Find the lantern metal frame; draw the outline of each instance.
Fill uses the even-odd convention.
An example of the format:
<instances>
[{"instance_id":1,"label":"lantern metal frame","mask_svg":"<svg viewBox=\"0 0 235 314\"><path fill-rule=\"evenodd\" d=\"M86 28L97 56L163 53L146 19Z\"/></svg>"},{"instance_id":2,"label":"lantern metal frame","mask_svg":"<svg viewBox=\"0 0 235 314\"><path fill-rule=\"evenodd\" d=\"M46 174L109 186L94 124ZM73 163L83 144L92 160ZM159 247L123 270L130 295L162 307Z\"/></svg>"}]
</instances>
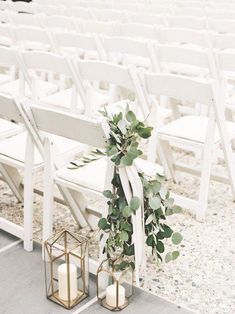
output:
<instances>
[{"instance_id":1,"label":"lantern metal frame","mask_svg":"<svg viewBox=\"0 0 235 314\"><path fill-rule=\"evenodd\" d=\"M53 236L44 242L44 265L45 277L46 295L48 299L61 306L67 309L71 309L86 298L88 297L89 293L89 279L88 246L88 239L81 235L76 236L66 229ZM54 288L54 283L58 281L53 270L53 263L60 260L63 261L63 257L67 267L67 290L68 300L62 300L59 296L59 290ZM80 270L80 274L77 275L77 283L80 279L82 282L82 289L77 288L77 297L71 301L70 280L70 262L73 261L77 267L79 265ZM75 240L76 244L71 248L68 247L67 239L68 235ZM64 236L64 247L57 243L57 242L63 238ZM47 267L48 263L50 267L49 275L48 277L47 271ZM75 254L77 253L73 251L80 249L80 254ZM56 256L53 256L53 249L57 252Z\"/></svg>"},{"instance_id":2,"label":"lantern metal frame","mask_svg":"<svg viewBox=\"0 0 235 314\"><path fill-rule=\"evenodd\" d=\"M120 262L120 258L115 259L109 258L107 258L101 262L97 270L96 282L97 290L97 297L99 304L106 308L107 309L113 311L120 311L127 307L129 305L129 301L132 296L133 296L134 284L134 272L131 266L128 266L126 269L122 270L115 270L115 265ZM99 277L102 272L107 274L109 279L111 278L111 282L108 283L107 286L111 284L116 284L116 306L110 306L106 301L106 294L100 294L99 279ZM132 274L131 275L131 279L129 283L131 287L131 292L127 297L125 293L125 302L123 305L119 306L119 286L121 286L121 281L125 276L128 273ZM121 273L121 275L119 275L119 279L118 280L115 274L116 273Z\"/></svg>"}]
</instances>

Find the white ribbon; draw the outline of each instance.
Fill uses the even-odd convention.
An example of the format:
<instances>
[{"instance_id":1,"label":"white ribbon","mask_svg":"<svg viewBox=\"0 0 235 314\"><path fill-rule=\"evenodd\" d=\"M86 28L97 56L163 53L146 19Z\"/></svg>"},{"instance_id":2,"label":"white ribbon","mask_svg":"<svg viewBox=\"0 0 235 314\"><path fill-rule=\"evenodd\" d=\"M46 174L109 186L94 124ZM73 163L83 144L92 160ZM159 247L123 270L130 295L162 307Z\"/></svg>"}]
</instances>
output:
<instances>
[{"instance_id":1,"label":"white ribbon","mask_svg":"<svg viewBox=\"0 0 235 314\"><path fill-rule=\"evenodd\" d=\"M144 212L144 205L143 188L142 183L135 165L127 167L120 167L119 172L120 178L125 196L128 203L129 204L131 200L134 196L138 197L140 200L140 207L135 214L132 214L133 234L133 241L135 252L135 271L136 283L138 287L140 284L140 274L139 276L140 267L141 265L141 270L145 273L146 269L146 265L145 242L145 235Z\"/></svg>"}]
</instances>

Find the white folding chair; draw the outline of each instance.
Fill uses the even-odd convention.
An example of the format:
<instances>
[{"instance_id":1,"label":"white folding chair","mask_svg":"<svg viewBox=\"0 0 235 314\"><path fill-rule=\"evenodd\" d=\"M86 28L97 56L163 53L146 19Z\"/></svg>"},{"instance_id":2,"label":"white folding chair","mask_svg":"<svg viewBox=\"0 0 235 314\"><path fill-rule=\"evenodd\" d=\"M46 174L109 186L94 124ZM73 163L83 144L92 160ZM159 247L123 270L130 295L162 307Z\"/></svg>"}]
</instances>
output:
<instances>
[{"instance_id":1,"label":"white folding chair","mask_svg":"<svg viewBox=\"0 0 235 314\"><path fill-rule=\"evenodd\" d=\"M169 27L180 28L190 29L199 30L206 30L208 26L207 23L207 19L202 17L184 16L179 15L175 16L168 16L167 20L168 22Z\"/></svg>"},{"instance_id":2,"label":"white folding chair","mask_svg":"<svg viewBox=\"0 0 235 314\"><path fill-rule=\"evenodd\" d=\"M10 68L11 66L16 74L18 70L18 78L10 81L6 83L0 85L0 92L11 96L15 96L19 95L23 96L32 97L34 89L40 91L40 95L47 95L54 92L58 90L58 85L51 82L46 81L42 79L35 81L33 78L34 72L30 76L20 56L19 50L5 47L0 47L1 62L3 66Z\"/></svg>"},{"instance_id":3,"label":"white folding chair","mask_svg":"<svg viewBox=\"0 0 235 314\"><path fill-rule=\"evenodd\" d=\"M235 49L235 33L229 33L221 34L213 33L212 37L213 49L217 51L227 51L225 52L234 51Z\"/></svg>"},{"instance_id":4,"label":"white folding chair","mask_svg":"<svg viewBox=\"0 0 235 314\"><path fill-rule=\"evenodd\" d=\"M231 10L224 10L220 9L216 9L214 10L210 10L209 9L208 14L211 18L218 19L227 19L234 20L235 18L235 9Z\"/></svg>"},{"instance_id":5,"label":"white folding chair","mask_svg":"<svg viewBox=\"0 0 235 314\"><path fill-rule=\"evenodd\" d=\"M140 13L141 12L145 13L158 14L168 14L172 12L172 7L168 5L163 5L155 4L143 5L145 4L139 6Z\"/></svg>"},{"instance_id":6,"label":"white folding chair","mask_svg":"<svg viewBox=\"0 0 235 314\"><path fill-rule=\"evenodd\" d=\"M37 103L47 106L51 106L70 111L77 112L83 111L82 104L80 100L80 90L81 88L77 82L76 74L67 57L48 52L35 51L31 52L21 52L22 62L29 76L32 77L32 98ZM44 90L41 89L41 84L48 85L48 89L54 87L54 90L45 94ZM41 80L41 75L49 76L47 80Z\"/></svg>"},{"instance_id":7,"label":"white folding chair","mask_svg":"<svg viewBox=\"0 0 235 314\"><path fill-rule=\"evenodd\" d=\"M45 149L46 161L44 178L45 177L43 232L43 240L47 239L52 233L53 219L53 185L55 184L61 188L69 190L80 214L80 224L87 224L92 230L97 229L98 218L105 214L107 207L106 200L103 196L103 190L111 188L111 181L114 169L111 161L108 157L103 157L88 164L81 168L71 170L66 167L58 167L56 161L53 164L53 148L49 140L45 140ZM31 108L36 126L41 131L62 136L88 145L92 148L96 148L103 149L106 145L107 134L108 130L102 121L92 120L84 117L80 117L46 109L40 107L32 106ZM139 170L151 176L155 173L161 171L162 174L162 168L155 164L151 164L141 159L136 159L136 165ZM88 196L102 200L101 208L92 208L88 203ZM90 273L96 273L98 263L90 260ZM101 248L103 244L101 240Z\"/></svg>"},{"instance_id":8,"label":"white folding chair","mask_svg":"<svg viewBox=\"0 0 235 314\"><path fill-rule=\"evenodd\" d=\"M59 15L52 15L48 16L44 14L43 16L42 14L42 22L44 26L45 27L49 29L60 31L67 31L74 32L74 26L73 19L70 17Z\"/></svg>"},{"instance_id":9,"label":"white folding chair","mask_svg":"<svg viewBox=\"0 0 235 314\"><path fill-rule=\"evenodd\" d=\"M52 33L57 50L60 54L64 54L70 56L78 56L85 59L104 59L104 53L102 45L98 38L95 34L91 35L78 33L64 32L54 32Z\"/></svg>"},{"instance_id":10,"label":"white folding chair","mask_svg":"<svg viewBox=\"0 0 235 314\"><path fill-rule=\"evenodd\" d=\"M109 22L121 22L123 23L127 21L127 16L124 11L110 9L102 10L96 9L92 9L92 14L96 20L100 21Z\"/></svg>"},{"instance_id":11,"label":"white folding chair","mask_svg":"<svg viewBox=\"0 0 235 314\"><path fill-rule=\"evenodd\" d=\"M85 8L74 6L73 6L66 9L65 13L67 16L77 18L83 20L89 20L94 18L92 14L90 9L89 8Z\"/></svg>"},{"instance_id":12,"label":"white folding chair","mask_svg":"<svg viewBox=\"0 0 235 314\"><path fill-rule=\"evenodd\" d=\"M109 36L112 36L117 34L116 25L116 23L110 22L92 21L88 21L76 20L77 30L82 33L93 34L101 34Z\"/></svg>"},{"instance_id":13,"label":"white folding chair","mask_svg":"<svg viewBox=\"0 0 235 314\"><path fill-rule=\"evenodd\" d=\"M60 5L36 5L35 3L35 9L37 13L42 13L50 16L53 15L63 15L64 11L65 11L65 7Z\"/></svg>"},{"instance_id":14,"label":"white folding chair","mask_svg":"<svg viewBox=\"0 0 235 314\"><path fill-rule=\"evenodd\" d=\"M197 30L180 28L163 28L161 31L161 37L160 42L164 44L185 45L193 47L210 48L211 46L210 38L207 32Z\"/></svg>"},{"instance_id":15,"label":"white folding chair","mask_svg":"<svg viewBox=\"0 0 235 314\"><path fill-rule=\"evenodd\" d=\"M205 17L207 12L206 12L205 8L197 8L189 6L185 7L178 7L174 8L174 10L173 14L177 16L177 15L184 16L201 17Z\"/></svg>"},{"instance_id":16,"label":"white folding chair","mask_svg":"<svg viewBox=\"0 0 235 314\"><path fill-rule=\"evenodd\" d=\"M27 135L27 132L20 132L22 133L10 137L0 142L0 169L1 173L11 189L19 201L24 202L24 227L21 227L3 218L0 218L0 228L24 240L24 249L31 252L33 248L33 226L32 222L33 214L33 202L34 180L34 173L43 168L43 160L39 149L42 144L38 138L37 141L37 145L38 149L34 149L34 147L31 135ZM26 127L29 134L35 134L35 129L30 118L26 114L24 108L20 105L19 101L8 96L1 94L0 97L0 115L9 119L25 124ZM56 136L53 140L57 148L57 159L60 155L61 160L71 160L81 147L75 142ZM23 171L24 175L24 187L22 184L22 177L18 171Z\"/></svg>"},{"instance_id":17,"label":"white folding chair","mask_svg":"<svg viewBox=\"0 0 235 314\"><path fill-rule=\"evenodd\" d=\"M119 34L122 36L134 38L155 40L155 41L159 40L159 27L155 25L146 25L138 23L122 23L124 24L119 24Z\"/></svg>"},{"instance_id":18,"label":"white folding chair","mask_svg":"<svg viewBox=\"0 0 235 314\"><path fill-rule=\"evenodd\" d=\"M41 15L39 14L28 14L24 13L8 12L8 16L10 21L12 25L19 26L21 25L37 27L42 27Z\"/></svg>"},{"instance_id":19,"label":"white folding chair","mask_svg":"<svg viewBox=\"0 0 235 314\"><path fill-rule=\"evenodd\" d=\"M150 70L154 71L158 71L158 65L154 51L154 50L150 42L141 40L133 39L125 37L107 37L103 36L102 39L103 46L106 53L106 57L108 61L114 61L115 63L119 63L124 65L133 64L139 67L143 67Z\"/></svg>"},{"instance_id":20,"label":"white folding chair","mask_svg":"<svg viewBox=\"0 0 235 314\"><path fill-rule=\"evenodd\" d=\"M176 195L173 196L178 204L195 212L198 220L204 220L207 208L208 200L209 186L211 174L212 156L214 145L222 144L229 178L234 198L235 194L234 163L232 153L230 140L234 135L234 127L229 131L233 134L228 134L227 125L224 114L224 106L220 92L217 85L211 82L207 82L179 76L171 74L158 74L144 73L144 79L145 89L147 94L159 97L163 95L174 99L207 105L210 109L210 113L208 117L191 115L181 117L163 126L159 127L155 124L155 142L153 145L157 146L157 140L163 154L161 160L166 169L171 172L171 177L177 182L176 171L185 172L200 176L200 186L198 200L194 200ZM200 170L191 167L180 162L174 161L172 151L170 145L176 145L181 144L197 148L201 148L203 152L202 157L202 161Z\"/></svg>"},{"instance_id":21,"label":"white folding chair","mask_svg":"<svg viewBox=\"0 0 235 314\"><path fill-rule=\"evenodd\" d=\"M212 30L218 33L235 33L235 20L233 19L208 19L209 27Z\"/></svg>"},{"instance_id":22,"label":"white folding chair","mask_svg":"<svg viewBox=\"0 0 235 314\"><path fill-rule=\"evenodd\" d=\"M149 112L149 108L146 106L146 102L143 97L136 72L134 67L126 67L107 62L95 61L85 61L74 59L73 62L75 69L84 91L83 99L85 108L85 114L92 116L97 116L98 110L105 106L111 113L116 112L121 109L123 109L123 100L129 99L134 97L136 102L132 104L135 108L135 112L143 117L147 116ZM136 97L137 93L138 89L138 98Z\"/></svg>"},{"instance_id":23,"label":"white folding chair","mask_svg":"<svg viewBox=\"0 0 235 314\"><path fill-rule=\"evenodd\" d=\"M167 20L165 16L163 15L158 14L158 15L142 13L136 13L134 14L128 14L128 16L129 22L134 23L143 24L156 25L163 26L167 26Z\"/></svg>"},{"instance_id":24,"label":"white folding chair","mask_svg":"<svg viewBox=\"0 0 235 314\"><path fill-rule=\"evenodd\" d=\"M27 26L21 25L23 26L18 26L13 28L13 30L15 38L16 45L17 45L23 50L34 50L51 51L55 51L56 49L53 41L51 35L48 30L31 26Z\"/></svg>"}]
</instances>

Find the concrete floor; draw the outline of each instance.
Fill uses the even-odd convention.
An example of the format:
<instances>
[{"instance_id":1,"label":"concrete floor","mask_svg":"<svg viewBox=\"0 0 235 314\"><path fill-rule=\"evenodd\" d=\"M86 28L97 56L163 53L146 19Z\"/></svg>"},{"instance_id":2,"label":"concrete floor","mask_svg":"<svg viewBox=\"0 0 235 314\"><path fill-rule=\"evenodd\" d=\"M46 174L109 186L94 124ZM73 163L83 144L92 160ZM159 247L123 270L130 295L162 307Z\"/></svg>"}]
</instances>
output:
<instances>
[{"instance_id":1,"label":"concrete floor","mask_svg":"<svg viewBox=\"0 0 235 314\"><path fill-rule=\"evenodd\" d=\"M17 243L17 239L0 230L0 314L54 314L71 313L75 314L82 313L78 310L87 302L96 296L96 290L94 276L90 276L90 296L76 307L69 311L64 309L50 301L45 296L43 263L41 257L41 249L40 245L35 244L33 253L29 253L25 252L22 247L22 243ZM121 312L124 314L141 314L145 313L152 314L188 314L193 313L181 308L174 304L139 289L135 289L134 295L128 307ZM96 302L81 312L85 314L100 314L111 313L105 309ZM6 247L15 242L16 246Z\"/></svg>"}]
</instances>

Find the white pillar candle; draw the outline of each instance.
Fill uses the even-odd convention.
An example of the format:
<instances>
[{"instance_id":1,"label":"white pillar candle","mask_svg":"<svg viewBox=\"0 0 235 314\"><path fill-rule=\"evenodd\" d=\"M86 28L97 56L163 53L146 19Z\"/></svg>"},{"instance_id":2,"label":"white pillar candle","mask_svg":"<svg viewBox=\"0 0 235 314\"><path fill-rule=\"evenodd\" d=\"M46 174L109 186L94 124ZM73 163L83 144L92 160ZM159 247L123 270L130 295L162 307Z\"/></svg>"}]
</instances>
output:
<instances>
[{"instance_id":1,"label":"white pillar candle","mask_svg":"<svg viewBox=\"0 0 235 314\"><path fill-rule=\"evenodd\" d=\"M67 301L69 300L68 289L67 270L67 264L65 263L63 264L61 264L58 268L58 282L59 298L65 301ZM76 298L77 296L77 269L75 265L71 264L69 264L70 282L70 300L72 300Z\"/></svg>"},{"instance_id":2,"label":"white pillar candle","mask_svg":"<svg viewBox=\"0 0 235 314\"><path fill-rule=\"evenodd\" d=\"M116 284L112 284L106 288L106 302L109 306L114 307L116 307L117 305L117 288ZM125 289L123 286L119 285L118 288L118 306L121 306L125 303Z\"/></svg>"}]
</instances>

